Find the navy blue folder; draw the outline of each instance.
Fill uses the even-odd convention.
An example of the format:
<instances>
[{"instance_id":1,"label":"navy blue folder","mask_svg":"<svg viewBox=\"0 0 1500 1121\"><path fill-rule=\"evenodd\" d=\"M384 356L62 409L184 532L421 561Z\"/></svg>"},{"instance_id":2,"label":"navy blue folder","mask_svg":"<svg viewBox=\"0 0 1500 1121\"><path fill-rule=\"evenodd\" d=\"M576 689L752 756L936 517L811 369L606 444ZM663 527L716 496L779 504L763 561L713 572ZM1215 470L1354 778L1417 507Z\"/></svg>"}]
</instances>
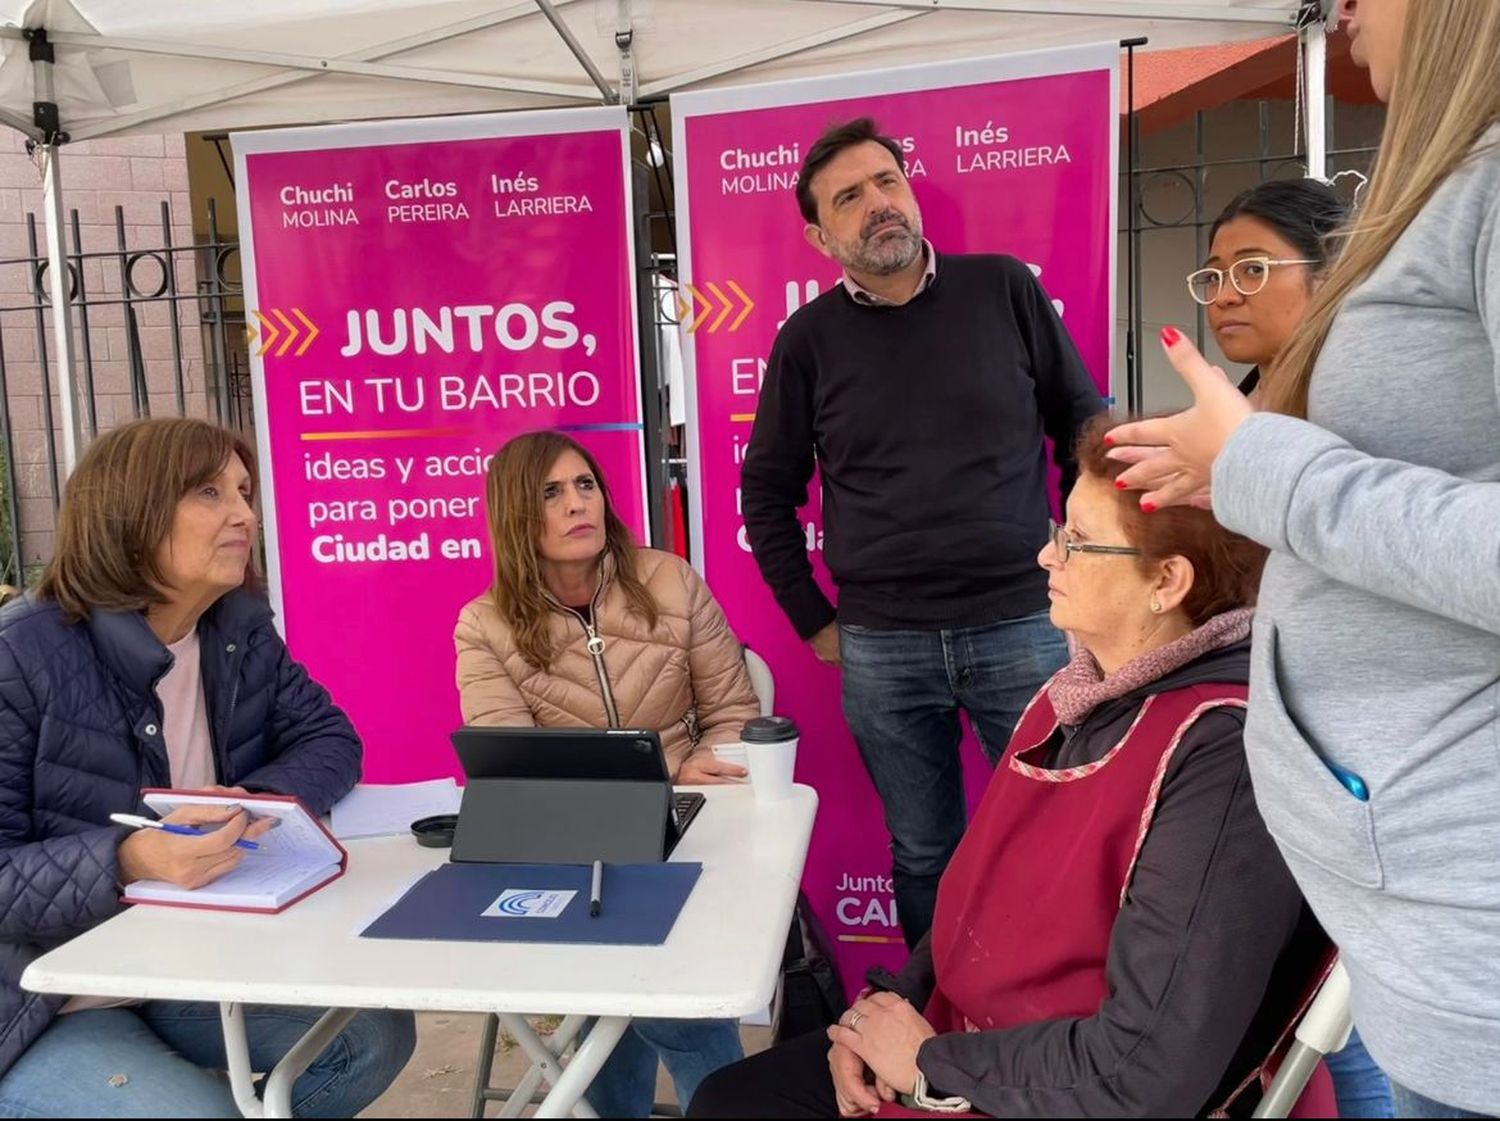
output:
<instances>
[{"instance_id":1,"label":"navy blue folder","mask_svg":"<svg viewBox=\"0 0 1500 1121\"><path fill-rule=\"evenodd\" d=\"M592 868L586 865L526 864L446 864L422 877L404 896L361 932L361 937L414 940L642 945L661 945L666 939L703 869L698 862L664 862L648 864L604 865L599 916L588 916Z\"/></svg>"}]
</instances>

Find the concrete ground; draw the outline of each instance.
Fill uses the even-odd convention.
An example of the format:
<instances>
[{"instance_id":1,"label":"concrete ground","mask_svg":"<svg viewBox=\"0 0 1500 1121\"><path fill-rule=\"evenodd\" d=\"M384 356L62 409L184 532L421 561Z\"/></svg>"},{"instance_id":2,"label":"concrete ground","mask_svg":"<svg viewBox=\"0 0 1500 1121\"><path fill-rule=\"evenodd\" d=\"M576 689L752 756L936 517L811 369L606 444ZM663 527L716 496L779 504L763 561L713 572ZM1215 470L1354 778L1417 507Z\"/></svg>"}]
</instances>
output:
<instances>
[{"instance_id":1,"label":"concrete ground","mask_svg":"<svg viewBox=\"0 0 1500 1121\"><path fill-rule=\"evenodd\" d=\"M417 1015L418 1047L403 1073L380 1098L359 1115L366 1118L452 1117L468 1116L483 1019L482 1015L429 1013ZM529 1066L520 1050L502 1036L498 1050L491 1084L514 1086ZM747 1027L741 1030L747 1054L762 1050L770 1043L770 1030L764 1027ZM669 1078L659 1073L657 1102L676 1102ZM486 1116L499 1116L500 1103L490 1103Z\"/></svg>"}]
</instances>

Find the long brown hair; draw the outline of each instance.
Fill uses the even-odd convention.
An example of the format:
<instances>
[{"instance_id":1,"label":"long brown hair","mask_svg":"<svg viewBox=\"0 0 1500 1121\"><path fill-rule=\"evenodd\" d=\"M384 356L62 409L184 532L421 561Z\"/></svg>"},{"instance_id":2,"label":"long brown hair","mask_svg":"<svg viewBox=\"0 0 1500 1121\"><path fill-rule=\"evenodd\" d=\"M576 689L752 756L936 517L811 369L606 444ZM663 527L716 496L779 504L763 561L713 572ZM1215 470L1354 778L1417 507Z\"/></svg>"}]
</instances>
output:
<instances>
[{"instance_id":1,"label":"long brown hair","mask_svg":"<svg viewBox=\"0 0 1500 1121\"><path fill-rule=\"evenodd\" d=\"M598 484L604 503L605 546L602 557L613 566L612 577L625 594L628 610L654 628L659 620L658 605L637 574L635 539L615 511L606 479L593 455L576 440L551 430L522 434L503 445L490 462L487 478L487 508L496 575L490 593L497 608L510 627L521 655L536 668L548 670L555 655L550 630L550 614L559 607L542 580L539 541L545 524L544 485L559 458L569 450L580 455Z\"/></svg>"},{"instance_id":2,"label":"long brown hair","mask_svg":"<svg viewBox=\"0 0 1500 1121\"><path fill-rule=\"evenodd\" d=\"M168 602L168 582L158 563L157 551L171 532L178 504L186 494L216 478L236 455L250 474L253 502L257 464L252 448L241 435L206 421L189 418L160 418L132 422L101 435L88 447L68 481L58 515L55 551L38 585L38 596L57 602L72 621L83 620L92 610L139 611ZM252 562L246 571L245 586L254 588L260 583Z\"/></svg>"},{"instance_id":3,"label":"long brown hair","mask_svg":"<svg viewBox=\"0 0 1500 1121\"><path fill-rule=\"evenodd\" d=\"M1305 418L1313 369L1333 321L1346 297L1370 276L1443 182L1467 160L1486 129L1500 119L1500 84L1495 71L1500 54L1500 3L1495 0L1410 0L1405 19L1400 64L1395 78L1379 153L1366 201L1348 231L1344 248L1311 302L1308 314L1279 356L1261 388L1262 408Z\"/></svg>"}]
</instances>

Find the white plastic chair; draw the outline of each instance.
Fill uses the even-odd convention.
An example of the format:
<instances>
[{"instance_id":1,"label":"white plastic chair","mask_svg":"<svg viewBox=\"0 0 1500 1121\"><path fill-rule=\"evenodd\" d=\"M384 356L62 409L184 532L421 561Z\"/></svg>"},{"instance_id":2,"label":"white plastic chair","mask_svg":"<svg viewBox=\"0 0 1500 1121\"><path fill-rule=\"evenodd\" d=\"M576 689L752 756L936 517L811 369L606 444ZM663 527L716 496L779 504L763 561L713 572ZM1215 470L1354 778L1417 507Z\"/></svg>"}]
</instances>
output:
<instances>
[{"instance_id":1,"label":"white plastic chair","mask_svg":"<svg viewBox=\"0 0 1500 1121\"><path fill-rule=\"evenodd\" d=\"M775 682L768 663L759 655L748 647L744 647L744 659L753 689L759 702L761 716L773 715L775 698Z\"/></svg>"},{"instance_id":2,"label":"white plastic chair","mask_svg":"<svg viewBox=\"0 0 1500 1121\"><path fill-rule=\"evenodd\" d=\"M1252 1116L1256 1118L1286 1118L1306 1087L1319 1061L1327 1055L1342 1050L1349 1040L1353 1026L1349 1003L1350 982L1341 962L1335 964L1296 1028L1293 1042L1283 1062Z\"/></svg>"}]
</instances>

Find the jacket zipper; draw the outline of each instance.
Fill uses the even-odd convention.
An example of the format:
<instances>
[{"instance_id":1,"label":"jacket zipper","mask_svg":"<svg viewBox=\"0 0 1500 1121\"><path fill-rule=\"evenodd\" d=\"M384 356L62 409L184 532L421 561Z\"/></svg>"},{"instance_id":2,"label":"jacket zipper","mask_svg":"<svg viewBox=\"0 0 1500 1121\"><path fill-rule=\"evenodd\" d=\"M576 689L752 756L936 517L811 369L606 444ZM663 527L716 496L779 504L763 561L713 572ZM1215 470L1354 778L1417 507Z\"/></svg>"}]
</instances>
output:
<instances>
[{"instance_id":1,"label":"jacket zipper","mask_svg":"<svg viewBox=\"0 0 1500 1121\"><path fill-rule=\"evenodd\" d=\"M570 607L559 605L579 620L587 636L586 647L593 659L610 728L622 727L603 658L606 643L588 617ZM597 618L599 601L603 594L607 582L601 577L600 585L590 606L592 617Z\"/></svg>"},{"instance_id":2,"label":"jacket zipper","mask_svg":"<svg viewBox=\"0 0 1500 1121\"><path fill-rule=\"evenodd\" d=\"M219 736L216 728L213 733L216 764L221 782L227 784L229 758L225 742L232 727L232 719L237 702L240 679L237 664L241 656L240 650L244 640L238 643L228 644L235 649L227 651L231 656L229 662L231 673L231 688L228 706L222 725L225 735Z\"/></svg>"}]
</instances>

